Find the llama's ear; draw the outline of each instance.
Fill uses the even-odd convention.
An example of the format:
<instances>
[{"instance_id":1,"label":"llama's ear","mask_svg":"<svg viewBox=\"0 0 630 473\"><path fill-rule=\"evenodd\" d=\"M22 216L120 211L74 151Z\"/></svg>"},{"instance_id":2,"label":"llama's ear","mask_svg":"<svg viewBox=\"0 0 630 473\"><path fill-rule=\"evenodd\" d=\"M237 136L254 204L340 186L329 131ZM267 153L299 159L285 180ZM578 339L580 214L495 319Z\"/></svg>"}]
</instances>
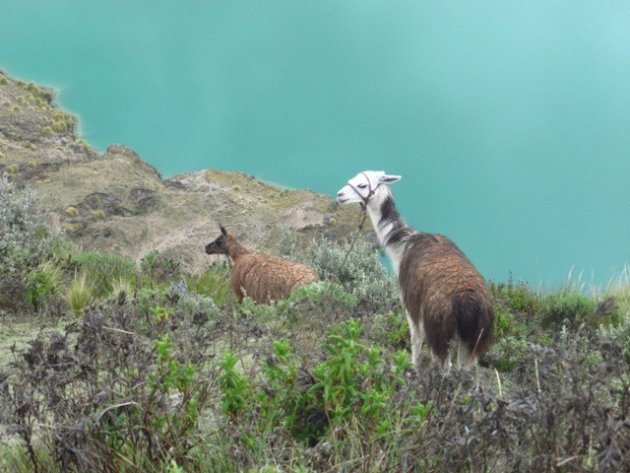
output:
<instances>
[{"instance_id":1,"label":"llama's ear","mask_svg":"<svg viewBox=\"0 0 630 473\"><path fill-rule=\"evenodd\" d=\"M220 229L223 236L227 236L227 232L225 228L224 227L220 225Z\"/></svg>"},{"instance_id":2,"label":"llama's ear","mask_svg":"<svg viewBox=\"0 0 630 473\"><path fill-rule=\"evenodd\" d=\"M382 183L386 183L387 184L395 182L401 179L401 176L399 175L388 175L384 174L380 179L381 184Z\"/></svg>"}]
</instances>

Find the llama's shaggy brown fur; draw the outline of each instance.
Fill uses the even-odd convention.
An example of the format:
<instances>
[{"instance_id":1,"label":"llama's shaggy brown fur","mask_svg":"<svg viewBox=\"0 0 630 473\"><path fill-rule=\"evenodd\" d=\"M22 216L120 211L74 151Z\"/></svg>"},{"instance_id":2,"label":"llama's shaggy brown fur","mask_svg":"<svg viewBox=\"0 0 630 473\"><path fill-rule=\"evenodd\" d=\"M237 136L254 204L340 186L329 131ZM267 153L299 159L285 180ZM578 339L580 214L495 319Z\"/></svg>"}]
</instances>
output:
<instances>
[{"instance_id":1,"label":"llama's shaggy brown fur","mask_svg":"<svg viewBox=\"0 0 630 473\"><path fill-rule=\"evenodd\" d=\"M229 234L221 227L222 234L215 240L206 246L206 254L224 254L229 256L233 263L231 275L231 287L239 300L246 295L258 303L264 303L288 297L292 291L304 284L317 281L318 277L314 270L303 264L264 254L251 252L237 241L233 235Z\"/></svg>"},{"instance_id":2,"label":"llama's shaggy brown fur","mask_svg":"<svg viewBox=\"0 0 630 473\"><path fill-rule=\"evenodd\" d=\"M452 241L442 235L423 233L419 233L409 237L399 271L399 280L402 291L403 301L409 315L415 324L420 324L424 327L425 339L435 356L444 362L448 356L449 344L456 333L472 357L479 357L485 353L491 341L493 320L493 308L490 293L484 280L467 258Z\"/></svg>"}]
</instances>

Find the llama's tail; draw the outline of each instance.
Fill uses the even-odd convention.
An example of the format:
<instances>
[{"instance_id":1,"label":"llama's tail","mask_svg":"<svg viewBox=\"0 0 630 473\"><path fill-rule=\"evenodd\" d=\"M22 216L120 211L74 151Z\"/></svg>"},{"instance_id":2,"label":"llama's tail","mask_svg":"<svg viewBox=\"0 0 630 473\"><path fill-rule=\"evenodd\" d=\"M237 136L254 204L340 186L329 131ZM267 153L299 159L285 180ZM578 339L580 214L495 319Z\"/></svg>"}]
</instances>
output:
<instances>
[{"instance_id":1,"label":"llama's tail","mask_svg":"<svg viewBox=\"0 0 630 473\"><path fill-rule=\"evenodd\" d=\"M453 314L455 318L457 334L459 338L467 349L468 353L471 358L477 358L487 350L492 334L493 319L494 319L491 305L480 299L476 293L472 292L463 292L455 295L453 299Z\"/></svg>"}]
</instances>

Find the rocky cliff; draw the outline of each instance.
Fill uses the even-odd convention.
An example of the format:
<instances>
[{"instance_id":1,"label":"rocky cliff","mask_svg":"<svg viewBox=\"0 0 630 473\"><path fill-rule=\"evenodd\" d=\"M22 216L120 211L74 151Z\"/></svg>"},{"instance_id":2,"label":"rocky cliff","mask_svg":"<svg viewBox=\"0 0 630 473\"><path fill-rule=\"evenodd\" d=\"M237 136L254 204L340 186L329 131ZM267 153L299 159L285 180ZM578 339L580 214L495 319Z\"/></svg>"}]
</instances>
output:
<instances>
[{"instance_id":1,"label":"rocky cliff","mask_svg":"<svg viewBox=\"0 0 630 473\"><path fill-rule=\"evenodd\" d=\"M75 117L63 111L55 104L53 91L35 84L15 80L0 72L0 174L5 173L12 179L36 189L38 197L38 204L48 217L52 226L89 250L112 251L137 259L154 249L171 257L180 259L189 270L196 271L207 265L211 258L203 253L204 245L217 236L219 222L238 235L252 248L278 253L282 244L291 236L305 242L318 237L344 238L349 236L359 221L359 210L355 207L339 207L330 197L306 190L282 189L241 173L225 172L211 169L162 179L157 170L145 162L133 150L121 145L110 145L102 155L78 137Z\"/></svg>"}]
</instances>

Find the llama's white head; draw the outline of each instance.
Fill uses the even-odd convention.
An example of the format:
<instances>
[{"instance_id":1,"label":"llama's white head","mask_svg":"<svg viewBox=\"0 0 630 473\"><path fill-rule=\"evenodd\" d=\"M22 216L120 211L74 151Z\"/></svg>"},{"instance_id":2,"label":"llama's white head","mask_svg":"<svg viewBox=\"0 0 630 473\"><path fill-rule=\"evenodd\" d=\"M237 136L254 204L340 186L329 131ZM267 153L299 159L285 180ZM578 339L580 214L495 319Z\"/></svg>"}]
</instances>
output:
<instances>
[{"instance_id":1,"label":"llama's white head","mask_svg":"<svg viewBox=\"0 0 630 473\"><path fill-rule=\"evenodd\" d=\"M362 203L365 207L381 186L388 185L401 179L401 176L395 175L389 175L382 171L363 171L348 181L348 182L337 194L337 201L340 203Z\"/></svg>"}]
</instances>

